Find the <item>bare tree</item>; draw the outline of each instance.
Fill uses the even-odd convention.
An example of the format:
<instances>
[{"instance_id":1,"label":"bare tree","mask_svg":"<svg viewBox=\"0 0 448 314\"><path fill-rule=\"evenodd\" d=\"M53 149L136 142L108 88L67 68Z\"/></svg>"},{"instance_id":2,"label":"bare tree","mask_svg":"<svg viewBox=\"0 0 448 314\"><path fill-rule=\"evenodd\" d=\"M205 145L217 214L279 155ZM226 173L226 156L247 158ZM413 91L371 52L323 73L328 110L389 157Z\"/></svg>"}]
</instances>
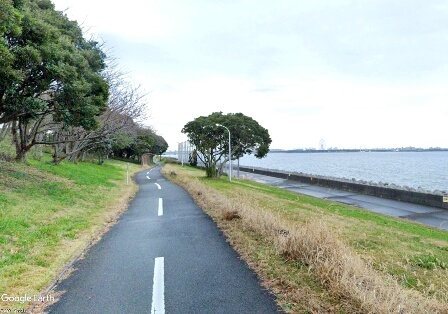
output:
<instances>
[{"instance_id":1,"label":"bare tree","mask_svg":"<svg viewBox=\"0 0 448 314\"><path fill-rule=\"evenodd\" d=\"M138 127L138 123L147 117L147 104L145 99L146 93L143 92L141 86L134 86L128 81L125 73L116 69L118 68L112 63L103 74L109 85L110 96L109 97L107 110L98 118L99 122L99 128L91 131L87 131L81 127L60 128L54 132L54 162L59 162L66 157L73 162L79 159L84 153L97 147L113 141L118 136L122 134L129 134L135 138Z\"/></svg>"}]
</instances>

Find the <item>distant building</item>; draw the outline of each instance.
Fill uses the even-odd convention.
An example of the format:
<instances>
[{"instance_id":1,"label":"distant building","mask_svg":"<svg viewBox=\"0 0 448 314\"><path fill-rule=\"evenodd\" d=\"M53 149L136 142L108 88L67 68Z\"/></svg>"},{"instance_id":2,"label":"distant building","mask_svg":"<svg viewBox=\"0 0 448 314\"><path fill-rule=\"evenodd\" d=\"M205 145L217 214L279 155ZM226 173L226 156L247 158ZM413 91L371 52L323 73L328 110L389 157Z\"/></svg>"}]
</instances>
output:
<instances>
[{"instance_id":1,"label":"distant building","mask_svg":"<svg viewBox=\"0 0 448 314\"><path fill-rule=\"evenodd\" d=\"M324 139L321 139L319 143L319 150L326 150L326 144Z\"/></svg>"}]
</instances>

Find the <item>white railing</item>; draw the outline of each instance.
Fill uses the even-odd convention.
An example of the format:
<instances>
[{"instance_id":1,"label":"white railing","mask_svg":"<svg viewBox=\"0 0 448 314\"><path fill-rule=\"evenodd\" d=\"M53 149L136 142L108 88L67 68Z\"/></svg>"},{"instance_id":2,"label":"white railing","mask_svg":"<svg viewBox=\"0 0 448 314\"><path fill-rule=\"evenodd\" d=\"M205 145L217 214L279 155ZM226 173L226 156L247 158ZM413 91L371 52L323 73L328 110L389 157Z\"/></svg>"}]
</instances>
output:
<instances>
[{"instance_id":1,"label":"white railing","mask_svg":"<svg viewBox=\"0 0 448 314\"><path fill-rule=\"evenodd\" d=\"M184 141L186 142L182 142L178 143L178 153L177 157L178 161L182 163L182 165L187 164L189 163L189 159L192 153L195 148L193 144L192 144L188 141Z\"/></svg>"},{"instance_id":2,"label":"white railing","mask_svg":"<svg viewBox=\"0 0 448 314\"><path fill-rule=\"evenodd\" d=\"M189 164L189 159L192 153L195 148L195 146L188 141L184 141L186 142L179 142L178 145L177 159L182 165L187 164ZM229 163L226 164L224 168L224 172L228 175L229 175ZM199 158L198 159L198 166L203 166L203 164Z\"/></svg>"}]
</instances>

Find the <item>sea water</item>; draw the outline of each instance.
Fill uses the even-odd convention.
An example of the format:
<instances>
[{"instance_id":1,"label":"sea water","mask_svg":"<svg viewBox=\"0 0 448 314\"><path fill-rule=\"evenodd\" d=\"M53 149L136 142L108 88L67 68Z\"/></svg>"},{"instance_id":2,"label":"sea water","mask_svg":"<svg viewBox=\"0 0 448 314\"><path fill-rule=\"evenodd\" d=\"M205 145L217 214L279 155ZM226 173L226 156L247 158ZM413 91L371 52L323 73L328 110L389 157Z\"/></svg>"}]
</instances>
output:
<instances>
[{"instance_id":1,"label":"sea water","mask_svg":"<svg viewBox=\"0 0 448 314\"><path fill-rule=\"evenodd\" d=\"M241 166L257 167L278 170L341 178L369 181L376 183L385 183L417 189L421 188L430 191L448 191L448 151L424 151L422 152L327 152L301 153L271 152L264 158L258 159L251 155L247 155L238 160ZM234 160L234 166L238 163Z\"/></svg>"}]
</instances>

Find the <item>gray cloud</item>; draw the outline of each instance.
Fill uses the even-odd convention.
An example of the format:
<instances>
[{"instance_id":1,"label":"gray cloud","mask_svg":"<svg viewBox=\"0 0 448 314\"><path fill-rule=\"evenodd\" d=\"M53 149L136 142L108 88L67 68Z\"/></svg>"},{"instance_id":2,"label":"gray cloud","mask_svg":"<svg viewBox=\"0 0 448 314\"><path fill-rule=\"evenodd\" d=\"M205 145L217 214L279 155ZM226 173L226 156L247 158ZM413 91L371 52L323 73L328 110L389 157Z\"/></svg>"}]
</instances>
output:
<instances>
[{"instance_id":1,"label":"gray cloud","mask_svg":"<svg viewBox=\"0 0 448 314\"><path fill-rule=\"evenodd\" d=\"M394 80L425 77L446 64L446 56L448 52L448 28L447 9L440 9L443 2L401 1L380 1L358 0L334 2L314 1L312 5L304 1L284 1L277 3L245 1L239 2L222 2L214 6L209 4L203 11L197 11L192 22L200 24L203 29L195 28L198 32L178 42L177 60L194 67L205 64L209 71L216 71L222 73L237 73L251 77L263 77L272 73L294 71L305 68L311 71L319 71L323 68L346 75L369 77Z\"/></svg>"},{"instance_id":2,"label":"gray cloud","mask_svg":"<svg viewBox=\"0 0 448 314\"><path fill-rule=\"evenodd\" d=\"M313 12L301 18L297 25L297 31L301 36L305 45L329 67L339 72L360 76L372 76L384 79L404 79L413 76L417 77L436 70L440 67L446 65L446 55L448 51L448 23L446 11L440 11L433 2L409 1L357 1L338 8L325 9Z\"/></svg>"}]
</instances>

